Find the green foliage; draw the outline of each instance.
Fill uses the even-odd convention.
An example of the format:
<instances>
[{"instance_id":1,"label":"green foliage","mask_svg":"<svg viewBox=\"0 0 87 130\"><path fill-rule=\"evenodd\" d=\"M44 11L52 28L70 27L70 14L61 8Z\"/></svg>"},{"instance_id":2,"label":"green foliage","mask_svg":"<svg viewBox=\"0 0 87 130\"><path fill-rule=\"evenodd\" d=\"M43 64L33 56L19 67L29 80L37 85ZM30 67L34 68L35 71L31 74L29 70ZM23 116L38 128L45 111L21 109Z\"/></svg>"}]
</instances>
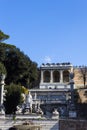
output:
<instances>
[{"instance_id":1,"label":"green foliage","mask_svg":"<svg viewBox=\"0 0 87 130\"><path fill-rule=\"evenodd\" d=\"M8 86L10 83L19 84L19 83L27 88L31 88L35 86L38 86L38 71L37 64L34 62L26 55L21 51L20 50L20 49L13 45L3 43L1 42L9 38L9 36L5 34L1 31L0 32L0 61L3 65L4 66L5 66L7 73L6 79L5 81Z\"/></svg>"},{"instance_id":2,"label":"green foliage","mask_svg":"<svg viewBox=\"0 0 87 130\"><path fill-rule=\"evenodd\" d=\"M5 111L6 109L6 114L10 114L15 113L17 105L21 104L22 100L21 94L22 92L22 87L19 85L12 84L8 86L7 85L5 89L7 90L5 97L6 100L4 101Z\"/></svg>"},{"instance_id":3,"label":"green foliage","mask_svg":"<svg viewBox=\"0 0 87 130\"><path fill-rule=\"evenodd\" d=\"M6 86L7 94L6 92L5 99L6 99L4 103L5 109L6 109L6 113L15 113L16 109L16 106L20 104L22 101L21 93L23 90L22 91L21 86L25 86L27 88L31 88L38 85L39 83L38 77L39 71L37 67L37 64L34 62L26 55L21 51L20 50L20 49L13 45L3 43L1 43L5 40L9 38L9 36L5 34L1 31L0 32L0 72L5 74L7 73L6 77L5 82L8 86ZM19 84L21 85L16 85Z\"/></svg>"},{"instance_id":4,"label":"green foliage","mask_svg":"<svg viewBox=\"0 0 87 130\"><path fill-rule=\"evenodd\" d=\"M37 80L38 78L38 72L37 65L36 63L31 61L29 57L22 52L21 53L20 49L16 48L15 46L3 43L0 43L0 62L2 62L6 68L7 71L6 84L10 84L12 82L16 84L21 83L21 85L22 85L28 88L29 87L31 87L32 88Z\"/></svg>"},{"instance_id":5,"label":"green foliage","mask_svg":"<svg viewBox=\"0 0 87 130\"><path fill-rule=\"evenodd\" d=\"M5 40L9 38L9 35L5 34L0 30L0 43Z\"/></svg>"},{"instance_id":6,"label":"green foliage","mask_svg":"<svg viewBox=\"0 0 87 130\"><path fill-rule=\"evenodd\" d=\"M1 63L0 64L0 74L6 74L6 70L5 66Z\"/></svg>"}]
</instances>

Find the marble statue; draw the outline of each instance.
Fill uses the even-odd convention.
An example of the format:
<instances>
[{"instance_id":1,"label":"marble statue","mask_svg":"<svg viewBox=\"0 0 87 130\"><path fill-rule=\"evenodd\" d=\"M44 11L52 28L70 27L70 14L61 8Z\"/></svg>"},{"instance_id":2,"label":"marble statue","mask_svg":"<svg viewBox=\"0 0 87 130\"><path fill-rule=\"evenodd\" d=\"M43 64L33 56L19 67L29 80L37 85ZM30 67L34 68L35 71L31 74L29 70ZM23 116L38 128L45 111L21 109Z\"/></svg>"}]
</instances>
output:
<instances>
[{"instance_id":1,"label":"marble statue","mask_svg":"<svg viewBox=\"0 0 87 130\"><path fill-rule=\"evenodd\" d=\"M23 109L23 113L27 113L25 114L29 113L32 113L32 102L33 104L32 96L30 92L28 92L28 93L25 97L25 102L22 107Z\"/></svg>"}]
</instances>

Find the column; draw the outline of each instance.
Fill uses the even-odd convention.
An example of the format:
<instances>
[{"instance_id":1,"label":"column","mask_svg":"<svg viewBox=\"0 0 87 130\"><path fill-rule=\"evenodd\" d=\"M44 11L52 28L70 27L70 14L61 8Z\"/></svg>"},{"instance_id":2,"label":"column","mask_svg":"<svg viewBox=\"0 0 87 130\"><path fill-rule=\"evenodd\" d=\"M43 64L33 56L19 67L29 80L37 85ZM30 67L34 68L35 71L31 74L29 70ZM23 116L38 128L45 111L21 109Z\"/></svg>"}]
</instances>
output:
<instances>
[{"instance_id":1,"label":"column","mask_svg":"<svg viewBox=\"0 0 87 130\"><path fill-rule=\"evenodd\" d=\"M4 88L5 82L4 84L5 75L1 75L0 78L1 78L0 85L0 105L3 105L3 98L4 92L3 94Z\"/></svg>"},{"instance_id":2,"label":"column","mask_svg":"<svg viewBox=\"0 0 87 130\"><path fill-rule=\"evenodd\" d=\"M4 85L2 85L1 88L1 95L0 100L1 98L0 102L0 105L3 105L3 97Z\"/></svg>"},{"instance_id":3,"label":"column","mask_svg":"<svg viewBox=\"0 0 87 130\"><path fill-rule=\"evenodd\" d=\"M0 114L5 115L4 107L3 102L3 97L4 93L3 90L4 92L4 88L5 82L4 84L5 76L6 75L2 74L0 76Z\"/></svg>"},{"instance_id":4,"label":"column","mask_svg":"<svg viewBox=\"0 0 87 130\"><path fill-rule=\"evenodd\" d=\"M43 83L43 70L41 70L41 83Z\"/></svg>"},{"instance_id":5,"label":"column","mask_svg":"<svg viewBox=\"0 0 87 130\"><path fill-rule=\"evenodd\" d=\"M60 83L63 83L63 72L64 71L60 70Z\"/></svg>"},{"instance_id":6,"label":"column","mask_svg":"<svg viewBox=\"0 0 87 130\"><path fill-rule=\"evenodd\" d=\"M38 99L37 98L37 93L35 91L34 100Z\"/></svg>"},{"instance_id":7,"label":"column","mask_svg":"<svg viewBox=\"0 0 87 130\"><path fill-rule=\"evenodd\" d=\"M74 79L74 73L70 73L70 82L71 94L71 103L74 104L74 82L73 77Z\"/></svg>"},{"instance_id":8,"label":"column","mask_svg":"<svg viewBox=\"0 0 87 130\"><path fill-rule=\"evenodd\" d=\"M69 72L73 73L74 69L73 71L73 65L71 68L71 71Z\"/></svg>"},{"instance_id":9,"label":"column","mask_svg":"<svg viewBox=\"0 0 87 130\"><path fill-rule=\"evenodd\" d=\"M51 75L50 78L50 83L53 83L53 70L51 70L50 75Z\"/></svg>"}]
</instances>

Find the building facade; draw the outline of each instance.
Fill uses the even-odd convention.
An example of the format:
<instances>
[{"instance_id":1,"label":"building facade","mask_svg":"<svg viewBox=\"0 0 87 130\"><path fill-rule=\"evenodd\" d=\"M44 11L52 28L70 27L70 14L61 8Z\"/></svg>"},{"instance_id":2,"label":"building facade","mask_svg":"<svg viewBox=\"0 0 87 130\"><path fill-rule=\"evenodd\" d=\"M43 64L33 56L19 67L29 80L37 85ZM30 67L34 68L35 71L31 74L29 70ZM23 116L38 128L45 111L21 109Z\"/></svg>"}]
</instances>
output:
<instances>
[{"instance_id":1,"label":"building facade","mask_svg":"<svg viewBox=\"0 0 87 130\"><path fill-rule=\"evenodd\" d=\"M70 88L69 81L70 83L70 73L73 73L73 68L72 64L68 63L60 63L62 64L56 63L58 64L42 64L40 68L41 68L41 75L40 88L44 89L45 87L45 89L50 88L54 89L55 88Z\"/></svg>"},{"instance_id":2,"label":"building facade","mask_svg":"<svg viewBox=\"0 0 87 130\"><path fill-rule=\"evenodd\" d=\"M39 105L44 113L45 114L51 116L52 116L52 114L55 108L56 109L60 112L61 117L62 116L66 116L67 115L69 99L70 97L69 98L71 88L70 85L70 74L73 73L73 68L72 64L68 63L64 63L50 64L46 63L48 64L42 64L40 68L41 72L41 77L40 84L38 89L32 89L30 90L33 98L33 102L35 106L38 106Z\"/></svg>"}]
</instances>

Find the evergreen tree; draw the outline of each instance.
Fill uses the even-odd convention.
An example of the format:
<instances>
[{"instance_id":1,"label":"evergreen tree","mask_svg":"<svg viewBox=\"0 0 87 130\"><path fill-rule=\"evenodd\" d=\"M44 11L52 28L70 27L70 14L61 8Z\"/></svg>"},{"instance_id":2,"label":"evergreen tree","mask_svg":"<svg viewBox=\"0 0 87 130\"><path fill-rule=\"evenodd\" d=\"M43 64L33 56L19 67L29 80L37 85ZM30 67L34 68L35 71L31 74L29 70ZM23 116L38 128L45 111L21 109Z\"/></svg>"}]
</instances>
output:
<instances>
[{"instance_id":1,"label":"evergreen tree","mask_svg":"<svg viewBox=\"0 0 87 130\"><path fill-rule=\"evenodd\" d=\"M1 63L0 64L0 74L5 74L6 76L6 70L5 66Z\"/></svg>"},{"instance_id":2,"label":"evergreen tree","mask_svg":"<svg viewBox=\"0 0 87 130\"><path fill-rule=\"evenodd\" d=\"M15 84L22 83L20 84L28 88L30 87L30 88L34 87L34 84L36 84L38 77L38 72L37 63L33 62L30 58L21 51L20 50L20 49L13 45L2 43L0 42L0 62L5 66L7 73L6 80L6 84L15 83ZM1 31L0 32L0 41L6 40L5 39L9 38L9 36L5 34Z\"/></svg>"},{"instance_id":3,"label":"evergreen tree","mask_svg":"<svg viewBox=\"0 0 87 130\"><path fill-rule=\"evenodd\" d=\"M5 40L9 38L9 35L5 34L0 30L0 43Z\"/></svg>"},{"instance_id":4,"label":"evergreen tree","mask_svg":"<svg viewBox=\"0 0 87 130\"><path fill-rule=\"evenodd\" d=\"M10 114L15 113L16 109L16 108L20 103L21 105L22 100L22 96L21 95L22 91L22 87L19 85L11 84L8 86L6 86L6 91L7 91L5 95L5 99L4 103L6 114Z\"/></svg>"}]
</instances>

